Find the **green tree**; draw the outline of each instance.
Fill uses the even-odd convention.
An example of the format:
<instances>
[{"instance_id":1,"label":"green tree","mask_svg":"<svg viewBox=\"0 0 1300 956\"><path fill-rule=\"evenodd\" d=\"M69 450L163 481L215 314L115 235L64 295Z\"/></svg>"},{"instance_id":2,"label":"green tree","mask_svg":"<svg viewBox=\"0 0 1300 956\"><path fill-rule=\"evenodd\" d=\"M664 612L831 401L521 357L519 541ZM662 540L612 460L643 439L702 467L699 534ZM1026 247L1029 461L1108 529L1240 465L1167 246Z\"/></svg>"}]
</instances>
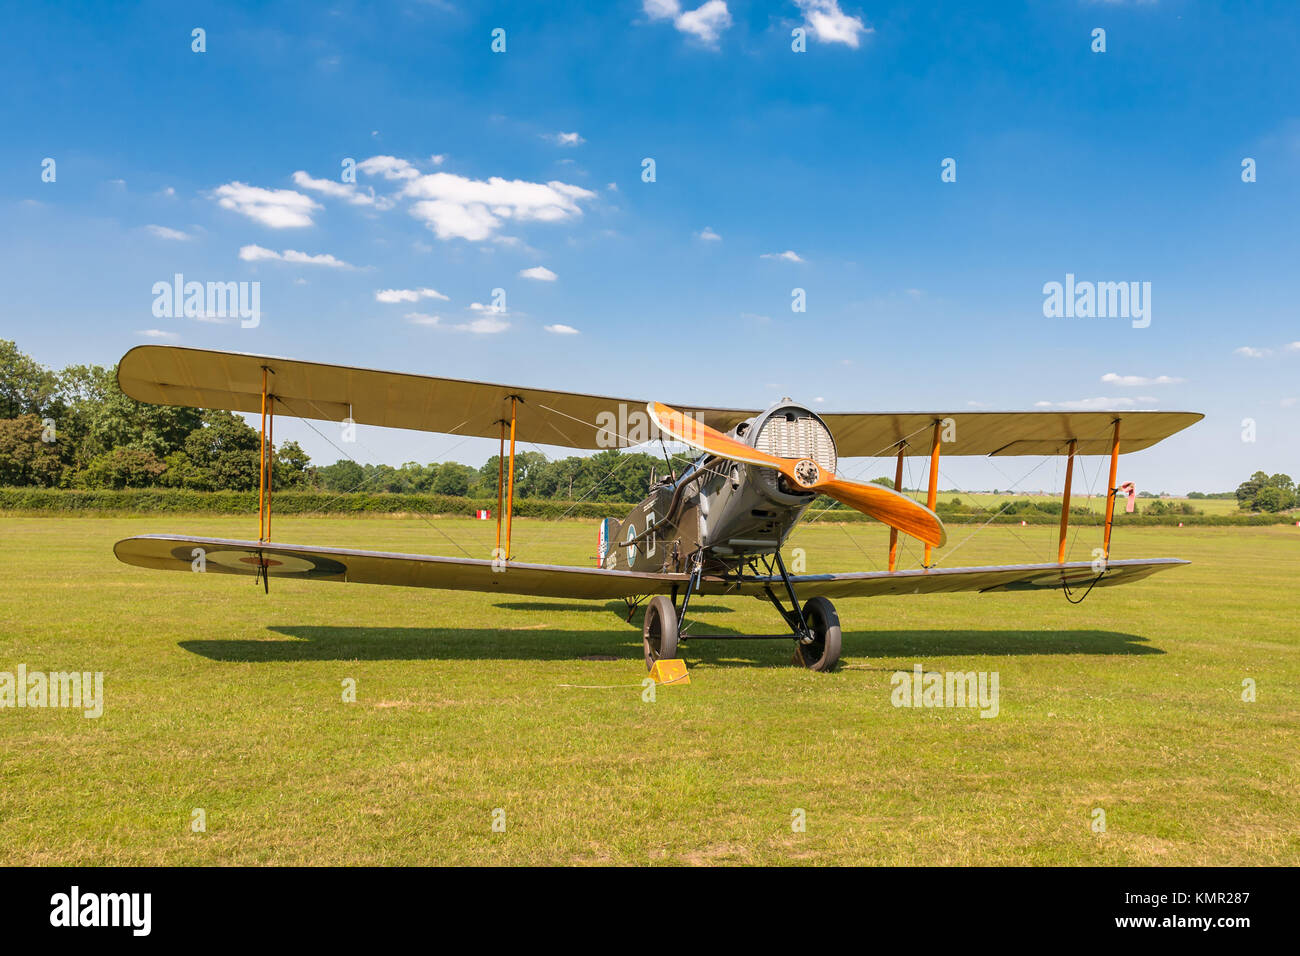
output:
<instances>
[{"instance_id":1,"label":"green tree","mask_svg":"<svg viewBox=\"0 0 1300 956\"><path fill-rule=\"evenodd\" d=\"M286 441L276 446L274 450L273 468L274 484L275 488L298 488L308 484L309 455L294 441Z\"/></svg>"},{"instance_id":2,"label":"green tree","mask_svg":"<svg viewBox=\"0 0 1300 956\"><path fill-rule=\"evenodd\" d=\"M154 485L166 469L166 465L147 449L132 447L121 447L104 453L92 461L77 475L77 482L81 487L118 489L148 487Z\"/></svg>"},{"instance_id":3,"label":"green tree","mask_svg":"<svg viewBox=\"0 0 1300 956\"><path fill-rule=\"evenodd\" d=\"M45 417L58 410L56 401L59 388L57 377L26 354L19 351L14 341L0 339L0 418L11 419L26 415Z\"/></svg>"},{"instance_id":4,"label":"green tree","mask_svg":"<svg viewBox=\"0 0 1300 956\"><path fill-rule=\"evenodd\" d=\"M1291 509L1295 504L1295 492L1278 485L1269 484L1260 489L1254 500L1253 509L1258 511L1274 513Z\"/></svg>"},{"instance_id":5,"label":"green tree","mask_svg":"<svg viewBox=\"0 0 1300 956\"><path fill-rule=\"evenodd\" d=\"M1296 486L1288 474L1280 473L1269 476L1261 471L1257 471L1245 482L1238 486L1236 493L1239 506L1242 510L1273 512L1283 511L1294 507L1296 503Z\"/></svg>"},{"instance_id":6,"label":"green tree","mask_svg":"<svg viewBox=\"0 0 1300 956\"><path fill-rule=\"evenodd\" d=\"M260 435L233 412L221 410L209 410L202 413L203 426L194 430L185 438L184 451L187 457L202 474L206 487L212 490L255 490L259 487L260 457Z\"/></svg>"},{"instance_id":7,"label":"green tree","mask_svg":"<svg viewBox=\"0 0 1300 956\"><path fill-rule=\"evenodd\" d=\"M332 492L349 492L358 490L364 481L366 476L364 469L354 461L347 459L341 459L333 464L317 468L315 472L315 480L318 485Z\"/></svg>"},{"instance_id":8,"label":"green tree","mask_svg":"<svg viewBox=\"0 0 1300 956\"><path fill-rule=\"evenodd\" d=\"M1268 475L1262 471L1257 471L1246 481L1240 484L1235 492L1239 506L1243 510L1254 510L1254 500L1260 489L1268 483Z\"/></svg>"},{"instance_id":9,"label":"green tree","mask_svg":"<svg viewBox=\"0 0 1300 956\"><path fill-rule=\"evenodd\" d=\"M58 420L61 444L66 443L66 454L71 465L79 468L114 448L135 447L146 449L160 459L183 448L189 435L203 423L203 414L199 409L141 403L126 396L117 385L116 370L95 366L76 365L65 368L57 378L65 406Z\"/></svg>"},{"instance_id":10,"label":"green tree","mask_svg":"<svg viewBox=\"0 0 1300 956\"><path fill-rule=\"evenodd\" d=\"M53 486L59 484L64 470L59 452L54 443L44 440L48 435L42 421L33 414L26 414L18 417L0 420L0 485L17 486Z\"/></svg>"},{"instance_id":11,"label":"green tree","mask_svg":"<svg viewBox=\"0 0 1300 956\"><path fill-rule=\"evenodd\" d=\"M196 466L184 451L175 451L163 459L166 469L159 478L159 484L165 487L180 488L192 490L211 490L210 476L203 470Z\"/></svg>"},{"instance_id":12,"label":"green tree","mask_svg":"<svg viewBox=\"0 0 1300 956\"><path fill-rule=\"evenodd\" d=\"M432 484L432 491L438 494L462 497L468 496L473 483L478 474L475 469L457 462L446 462L438 466L436 476Z\"/></svg>"}]
</instances>

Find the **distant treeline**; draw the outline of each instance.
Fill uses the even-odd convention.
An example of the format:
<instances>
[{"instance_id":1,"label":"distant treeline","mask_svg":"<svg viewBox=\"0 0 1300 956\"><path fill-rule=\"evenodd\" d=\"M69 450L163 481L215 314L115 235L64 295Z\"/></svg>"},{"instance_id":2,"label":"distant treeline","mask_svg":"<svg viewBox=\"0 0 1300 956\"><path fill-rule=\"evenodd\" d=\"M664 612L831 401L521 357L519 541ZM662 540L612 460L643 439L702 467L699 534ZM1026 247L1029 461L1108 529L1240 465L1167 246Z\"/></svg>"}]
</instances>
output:
<instances>
[{"instance_id":1,"label":"distant treeline","mask_svg":"<svg viewBox=\"0 0 1300 956\"><path fill-rule=\"evenodd\" d=\"M258 511L257 491L202 492L160 488L113 490L34 488L0 488L0 512L35 514L202 514L252 516ZM273 500L274 515L401 515L467 517L482 509L495 515L496 497L481 499L452 496L384 493L341 493L301 490L277 493ZM1015 500L999 503L983 510L940 503L937 509L951 529L965 525L975 528L986 523L1006 525L1057 525L1060 507L1044 501L1045 508L1026 507L1030 502ZM636 503L628 501L576 501L518 498L514 502L514 515L526 518L559 519L589 519L626 514ZM1121 526L1231 526L1275 524L1291 520L1284 514L1186 515L1179 512L1130 514L1118 509L1114 519ZM866 523L873 520L849 509L831 509L826 499L820 499L806 512L805 522ZM1103 522L1102 514L1081 508L1071 508L1071 525L1097 526Z\"/></svg>"}]
</instances>

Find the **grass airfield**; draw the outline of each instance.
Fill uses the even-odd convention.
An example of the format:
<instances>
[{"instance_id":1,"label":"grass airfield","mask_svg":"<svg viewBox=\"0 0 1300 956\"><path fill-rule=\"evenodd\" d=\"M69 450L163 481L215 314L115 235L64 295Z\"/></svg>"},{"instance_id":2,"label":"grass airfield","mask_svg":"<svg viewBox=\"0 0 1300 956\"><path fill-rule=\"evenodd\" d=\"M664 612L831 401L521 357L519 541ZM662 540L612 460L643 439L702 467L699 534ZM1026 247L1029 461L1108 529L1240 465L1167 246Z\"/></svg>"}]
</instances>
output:
<instances>
[{"instance_id":1,"label":"grass airfield","mask_svg":"<svg viewBox=\"0 0 1300 956\"><path fill-rule=\"evenodd\" d=\"M164 532L255 538L256 517L1 517L0 669L104 671L104 716L94 720L64 709L0 709L0 859L7 864L1151 864L1155 865L1300 863L1300 629L1296 608L1300 531L1293 526L1116 528L1114 558L1177 556L1194 562L1130 586L1096 590L1077 608L1058 593L852 599L836 602L845 633L841 670L825 676L789 667L789 643L689 641L684 650L692 681L643 700L639 615L628 625L624 605L276 580L268 597L251 578L151 572L116 563L111 545L129 534ZM493 526L465 519L276 517L276 541L427 553L490 556ZM929 671L998 671L1001 712L987 720L977 710L894 708L890 675L919 663ZM971 528L950 527L950 546L936 553L945 566L1054 560L1055 527L993 526L966 540ZM807 572L880 569L888 532L879 526L806 524L789 544L804 551ZM515 520L518 560L592 564L596 522ZM779 629L775 611L752 597L693 601L694 630L759 634ZM1071 559L1088 559L1101 529L1072 529ZM1243 679L1255 679L1258 700L1242 702ZM205 810L206 832L191 831L193 809ZM346 678L356 680L356 703L341 700ZM1095 810L1105 811L1105 832L1094 832ZM807 830L790 825L802 809ZM919 563L913 547L900 566Z\"/></svg>"}]
</instances>

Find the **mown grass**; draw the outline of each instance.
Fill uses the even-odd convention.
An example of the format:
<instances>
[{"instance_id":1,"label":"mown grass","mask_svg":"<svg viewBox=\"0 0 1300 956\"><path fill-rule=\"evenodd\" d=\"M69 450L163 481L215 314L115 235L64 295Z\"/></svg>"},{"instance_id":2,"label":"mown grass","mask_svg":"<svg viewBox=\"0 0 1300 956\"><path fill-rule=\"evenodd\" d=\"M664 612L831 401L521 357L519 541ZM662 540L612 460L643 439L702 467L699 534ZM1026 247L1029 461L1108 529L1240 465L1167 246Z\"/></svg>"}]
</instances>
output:
<instances>
[{"instance_id":1,"label":"mown grass","mask_svg":"<svg viewBox=\"0 0 1300 956\"><path fill-rule=\"evenodd\" d=\"M116 563L111 544L127 534L167 531L249 538L255 517L69 518L0 516L0 670L103 670L106 708L98 721L64 710L0 710L0 859L9 864L543 864L548 863L1293 864L1300 860L1300 630L1294 610L1300 531L1292 527L1122 529L1114 556L1181 556L1195 562L1131 586L1095 592L1076 608L1058 594L982 594L838 601L846 645L840 672L821 676L790 667L786 642L691 642L685 652L693 681L643 702L639 631L616 605L276 580L268 597L249 579L150 572ZM492 527L466 519L276 518L277 541L434 553L489 555ZM892 707L890 675L920 662L927 670L998 671L1001 713ZM951 529L943 564L1015 563L1055 558L1054 528ZM795 534L809 572L880 567L887 535L878 527L811 524ZM514 529L520 559L590 564L595 523L518 520ZM775 612L755 599L706 599L693 606L698 628L743 634L776 630ZM1087 559L1100 529L1080 528L1070 556ZM206 810L207 832L190 832L192 809ZM356 680L357 703L341 702L343 679ZM1257 681L1258 701L1242 702L1244 678ZM807 832L792 832L794 810L806 811ZM491 830L494 809L505 810L505 833ZM1096 808L1106 811L1106 832L1091 829Z\"/></svg>"},{"instance_id":2,"label":"mown grass","mask_svg":"<svg viewBox=\"0 0 1300 956\"><path fill-rule=\"evenodd\" d=\"M1007 502L1029 501L1036 503L1057 504L1061 499L1061 493L1036 495L1024 494L1007 494L947 492L941 492L936 500L947 503L954 497L967 504L993 512ZM1163 499L1138 497L1135 502L1137 510L1140 514L1157 501L1163 501L1165 505L1177 507L1187 504L1208 516L1222 516L1242 514L1236 499L1223 499L1172 497ZM1106 502L1105 494L1071 494L1071 509L1084 509L1097 514L1104 514ZM1117 503L1117 512L1123 513L1126 501L1122 495ZM923 500L925 495L915 494L913 496Z\"/></svg>"}]
</instances>

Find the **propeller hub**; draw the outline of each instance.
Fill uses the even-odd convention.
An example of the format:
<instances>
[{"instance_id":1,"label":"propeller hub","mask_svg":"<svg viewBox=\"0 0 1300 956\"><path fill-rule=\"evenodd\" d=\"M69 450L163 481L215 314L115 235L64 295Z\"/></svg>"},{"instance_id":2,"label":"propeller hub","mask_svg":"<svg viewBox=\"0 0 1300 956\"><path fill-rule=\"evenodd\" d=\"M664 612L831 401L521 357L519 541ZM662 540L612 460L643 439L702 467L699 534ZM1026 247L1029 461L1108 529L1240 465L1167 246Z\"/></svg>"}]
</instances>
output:
<instances>
[{"instance_id":1,"label":"propeller hub","mask_svg":"<svg viewBox=\"0 0 1300 956\"><path fill-rule=\"evenodd\" d=\"M802 487L811 489L820 481L821 471L816 462L811 459L806 458L798 461L791 470L795 482Z\"/></svg>"}]
</instances>

